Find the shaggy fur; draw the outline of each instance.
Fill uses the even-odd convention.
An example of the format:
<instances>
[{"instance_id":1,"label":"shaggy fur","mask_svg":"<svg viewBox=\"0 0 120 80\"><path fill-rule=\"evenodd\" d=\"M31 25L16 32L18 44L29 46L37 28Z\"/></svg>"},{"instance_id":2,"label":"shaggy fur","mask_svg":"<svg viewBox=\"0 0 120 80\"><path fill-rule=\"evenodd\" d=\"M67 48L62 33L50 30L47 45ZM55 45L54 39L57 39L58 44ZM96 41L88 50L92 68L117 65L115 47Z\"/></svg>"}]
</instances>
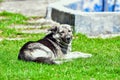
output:
<instances>
[{"instance_id":1,"label":"shaggy fur","mask_svg":"<svg viewBox=\"0 0 120 80\"><path fill-rule=\"evenodd\" d=\"M44 38L37 41L30 41L24 44L22 48L20 49L18 57L19 60L31 61L40 63L55 64L60 64L67 61L71 60L71 59L83 57L84 58L91 57L91 54L87 54L78 52L71 52L71 47L72 35L72 31L71 26L64 24L62 25L53 27L47 31L51 32L50 33L44 37Z\"/></svg>"}]
</instances>

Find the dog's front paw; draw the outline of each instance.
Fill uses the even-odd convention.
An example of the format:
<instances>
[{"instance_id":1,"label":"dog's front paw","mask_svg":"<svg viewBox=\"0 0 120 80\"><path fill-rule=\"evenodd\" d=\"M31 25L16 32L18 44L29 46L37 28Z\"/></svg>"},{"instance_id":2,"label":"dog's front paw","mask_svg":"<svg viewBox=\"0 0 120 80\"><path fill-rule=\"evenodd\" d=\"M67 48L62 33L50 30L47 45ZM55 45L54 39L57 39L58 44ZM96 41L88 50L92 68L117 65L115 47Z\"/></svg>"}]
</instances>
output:
<instances>
[{"instance_id":1,"label":"dog's front paw","mask_svg":"<svg viewBox=\"0 0 120 80\"><path fill-rule=\"evenodd\" d=\"M92 54L80 53L80 57L85 58L87 58L92 57Z\"/></svg>"},{"instance_id":2,"label":"dog's front paw","mask_svg":"<svg viewBox=\"0 0 120 80\"><path fill-rule=\"evenodd\" d=\"M75 55L73 56L77 56L79 58L87 58L92 57L92 54L85 53L79 52L71 52Z\"/></svg>"},{"instance_id":3,"label":"dog's front paw","mask_svg":"<svg viewBox=\"0 0 120 80\"><path fill-rule=\"evenodd\" d=\"M54 60L55 64L59 65L63 63L63 61L55 61Z\"/></svg>"},{"instance_id":4,"label":"dog's front paw","mask_svg":"<svg viewBox=\"0 0 120 80\"><path fill-rule=\"evenodd\" d=\"M84 53L78 52L79 56L79 57L83 58L87 58L92 57L92 54Z\"/></svg>"}]
</instances>

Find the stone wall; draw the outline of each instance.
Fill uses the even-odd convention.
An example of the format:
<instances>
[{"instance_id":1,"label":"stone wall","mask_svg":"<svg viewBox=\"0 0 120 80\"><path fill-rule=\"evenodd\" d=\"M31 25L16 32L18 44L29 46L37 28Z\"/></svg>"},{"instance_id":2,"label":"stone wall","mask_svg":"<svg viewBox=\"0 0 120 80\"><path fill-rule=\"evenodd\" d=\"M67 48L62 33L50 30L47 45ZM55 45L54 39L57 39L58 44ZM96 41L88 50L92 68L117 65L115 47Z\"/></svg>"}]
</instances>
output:
<instances>
[{"instance_id":1,"label":"stone wall","mask_svg":"<svg viewBox=\"0 0 120 80\"><path fill-rule=\"evenodd\" d=\"M57 2L49 5L48 8L47 15L46 15L48 19L51 19L58 22L62 24L67 24L72 25L75 32L77 33L81 33L93 36L96 36L100 34L116 34L120 33L120 12L82 12L78 10L73 10L69 8L68 8L64 6L70 4L70 2L68 3L64 3L64 0L59 1L61 2ZM73 2L73 0L70 1Z\"/></svg>"},{"instance_id":2,"label":"stone wall","mask_svg":"<svg viewBox=\"0 0 120 80\"><path fill-rule=\"evenodd\" d=\"M78 33L79 32L90 35L106 34L109 34L120 33L120 14L118 13L84 13L86 14L82 14L76 15L75 20L75 31Z\"/></svg>"},{"instance_id":3,"label":"stone wall","mask_svg":"<svg viewBox=\"0 0 120 80\"><path fill-rule=\"evenodd\" d=\"M76 24L74 24L75 18L76 17L72 14L71 14L57 10L53 8L52 11L52 12L51 16L52 20L59 22L61 24L69 24L73 26Z\"/></svg>"}]
</instances>

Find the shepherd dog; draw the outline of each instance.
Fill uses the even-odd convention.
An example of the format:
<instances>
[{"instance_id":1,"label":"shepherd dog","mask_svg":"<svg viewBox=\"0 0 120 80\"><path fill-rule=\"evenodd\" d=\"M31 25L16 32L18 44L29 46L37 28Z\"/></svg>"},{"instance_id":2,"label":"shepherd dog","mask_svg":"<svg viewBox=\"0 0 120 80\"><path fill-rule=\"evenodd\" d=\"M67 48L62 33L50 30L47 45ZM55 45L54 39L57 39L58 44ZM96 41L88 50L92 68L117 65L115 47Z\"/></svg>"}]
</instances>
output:
<instances>
[{"instance_id":1,"label":"shepherd dog","mask_svg":"<svg viewBox=\"0 0 120 80\"><path fill-rule=\"evenodd\" d=\"M74 52L71 52L71 45L73 37L72 31L73 31L71 26L66 24L62 24L60 25L54 26L49 29L48 30L48 34L43 38L37 41L30 41L24 44L21 48L19 52L18 57L19 60L30 61L39 63L52 64L62 64L63 62L67 62L77 58L88 58L92 56L91 54L79 52L78 51Z\"/></svg>"}]
</instances>

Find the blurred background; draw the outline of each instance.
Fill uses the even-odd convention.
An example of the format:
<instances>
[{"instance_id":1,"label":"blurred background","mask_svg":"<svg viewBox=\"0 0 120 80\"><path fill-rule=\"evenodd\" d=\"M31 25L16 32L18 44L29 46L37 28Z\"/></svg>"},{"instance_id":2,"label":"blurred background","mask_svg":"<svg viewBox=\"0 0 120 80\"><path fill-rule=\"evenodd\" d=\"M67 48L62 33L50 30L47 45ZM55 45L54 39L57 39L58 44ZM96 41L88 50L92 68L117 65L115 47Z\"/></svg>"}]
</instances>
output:
<instances>
[{"instance_id":1,"label":"blurred background","mask_svg":"<svg viewBox=\"0 0 120 80\"><path fill-rule=\"evenodd\" d=\"M60 1L58 0L0 0L0 12L5 11L11 12L20 13L27 16L45 16L46 12L47 5L56 1Z\"/></svg>"}]
</instances>

